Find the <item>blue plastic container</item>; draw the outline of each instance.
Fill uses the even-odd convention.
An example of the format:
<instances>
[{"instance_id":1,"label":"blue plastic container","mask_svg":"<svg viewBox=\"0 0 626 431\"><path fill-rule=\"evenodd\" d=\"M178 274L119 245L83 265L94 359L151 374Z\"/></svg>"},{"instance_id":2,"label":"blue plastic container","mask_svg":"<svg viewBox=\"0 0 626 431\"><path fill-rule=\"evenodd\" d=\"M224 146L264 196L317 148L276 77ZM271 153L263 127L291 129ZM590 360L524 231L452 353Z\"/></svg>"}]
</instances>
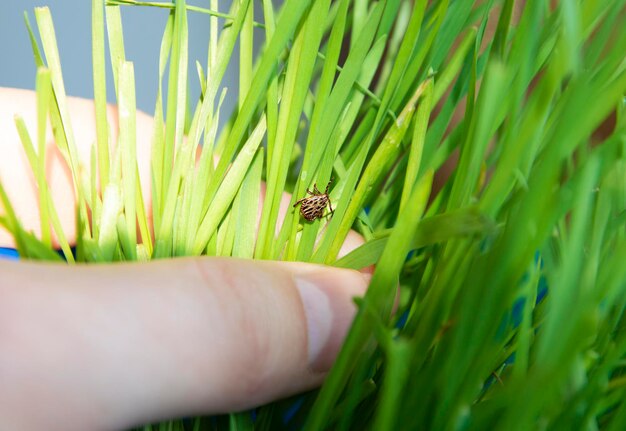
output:
<instances>
[{"instance_id":1,"label":"blue plastic container","mask_svg":"<svg viewBox=\"0 0 626 431\"><path fill-rule=\"evenodd\" d=\"M20 257L19 256L16 250L9 248L0 247L0 259L16 260Z\"/></svg>"}]
</instances>

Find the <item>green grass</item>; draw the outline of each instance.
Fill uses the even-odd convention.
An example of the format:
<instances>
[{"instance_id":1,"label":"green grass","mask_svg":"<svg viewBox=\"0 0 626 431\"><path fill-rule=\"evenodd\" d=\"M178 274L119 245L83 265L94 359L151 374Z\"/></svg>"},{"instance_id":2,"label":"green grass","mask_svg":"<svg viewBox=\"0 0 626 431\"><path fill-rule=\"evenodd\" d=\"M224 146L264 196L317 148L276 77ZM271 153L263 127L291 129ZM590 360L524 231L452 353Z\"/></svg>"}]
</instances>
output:
<instances>
[{"instance_id":1,"label":"green grass","mask_svg":"<svg viewBox=\"0 0 626 431\"><path fill-rule=\"evenodd\" d=\"M21 227L0 184L0 198L8 211L0 223L14 234L22 258L59 260L51 248L51 235L57 236L68 263L137 260L202 254L316 262L356 269L376 264L374 275L344 346L322 389L304 395L300 409L284 424L283 417L295 401L285 400L258 409L255 423L245 414L171 422L143 429L409 429L464 430L596 429L619 430L626 428L626 264L626 82L624 0L563 0L553 9L548 2L384 0L286 0L284 5L237 0L226 13L215 0L208 5L124 0L93 0L93 72L97 138L90 161L78 161L51 14L45 7L35 10L42 51L29 25L37 66L38 128L29 132L19 118L15 121L39 187L42 235L38 239ZM170 9L161 47L152 154L153 239L150 235L135 155L135 105L133 65L125 59L120 7L129 5ZM65 238L43 172L45 127L48 116L75 180L79 234L74 256ZM284 192L292 192L292 205L312 184L324 185L332 179L333 216L307 223L292 209L281 224L277 207ZM211 25L207 66L189 70L187 14L204 13ZM239 103L223 130L218 129L221 101L230 94L217 94L228 63L239 54ZM121 116L118 145L112 146L105 111L107 44ZM338 260L339 249L351 228L368 240L364 245ZM257 205L261 180L268 184L257 241L254 245ZM254 26L263 27L266 39L259 55L253 57ZM188 82L201 79L201 99L189 101ZM80 162L92 165L93 179L80 178ZM441 173L446 160L459 156L449 176ZM263 22L253 22L253 7L262 5ZM398 310L392 312L398 284L400 289Z\"/></svg>"}]
</instances>

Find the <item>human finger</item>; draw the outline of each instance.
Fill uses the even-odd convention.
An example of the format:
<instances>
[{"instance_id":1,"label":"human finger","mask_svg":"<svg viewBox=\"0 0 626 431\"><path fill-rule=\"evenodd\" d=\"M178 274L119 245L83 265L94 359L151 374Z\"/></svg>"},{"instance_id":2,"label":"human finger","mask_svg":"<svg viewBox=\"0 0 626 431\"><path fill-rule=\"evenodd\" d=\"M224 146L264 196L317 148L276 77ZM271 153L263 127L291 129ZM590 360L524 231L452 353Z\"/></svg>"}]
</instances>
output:
<instances>
[{"instance_id":1,"label":"human finger","mask_svg":"<svg viewBox=\"0 0 626 431\"><path fill-rule=\"evenodd\" d=\"M312 388L320 384L340 348L355 311L352 299L365 293L367 281L359 272L303 263L255 261L226 258L185 258L158 261L146 264L117 264L68 267L63 265L0 262L3 276L0 285L0 350L11 354L0 355L0 414L7 429L116 429L180 415L223 413L256 406Z\"/></svg>"}]
</instances>

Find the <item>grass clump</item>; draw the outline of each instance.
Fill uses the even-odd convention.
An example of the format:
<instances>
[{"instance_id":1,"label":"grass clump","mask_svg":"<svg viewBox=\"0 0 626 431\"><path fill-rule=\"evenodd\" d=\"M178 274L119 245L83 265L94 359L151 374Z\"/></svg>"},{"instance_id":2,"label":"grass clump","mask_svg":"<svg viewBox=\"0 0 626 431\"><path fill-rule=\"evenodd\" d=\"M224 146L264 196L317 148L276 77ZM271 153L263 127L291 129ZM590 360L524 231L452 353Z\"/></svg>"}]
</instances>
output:
<instances>
[{"instance_id":1,"label":"grass clump","mask_svg":"<svg viewBox=\"0 0 626 431\"><path fill-rule=\"evenodd\" d=\"M369 429L623 429L626 425L626 334L623 313L626 302L626 205L625 36L623 0L527 1L286 0L282 5L262 0L263 23L253 21L254 1L235 0L227 13L213 0L207 8L178 1L93 0L93 67L97 133L91 164L92 179L81 178L50 11L44 7L34 11L44 52L33 42L37 66L38 126L35 145L19 117L16 123L39 187L42 228L40 239L22 229L0 187L7 214L0 222L13 233L22 258L57 260L50 238L56 236L68 263L139 260L201 254L317 262L358 269L375 263L376 271L337 362L320 390L301 397L293 414L293 399L258 408L254 424L246 413L213 420L176 421L144 429ZM170 11L161 46L152 156L152 214L148 213L140 187L135 149L135 105L133 64L125 59L120 14L121 6L161 7ZM64 238L43 172L45 126L49 117L75 179L79 232L75 253ZM326 185L333 176L333 217L304 222L295 209L280 222L277 209L283 192L292 192L292 205L314 184ZM211 26L207 65L195 64L203 91L198 101L189 101L188 13L205 13ZM239 40L239 106L219 134L221 82ZM113 146L105 112L105 32L121 115L117 145ZM359 230L367 243L340 259L338 251L350 229ZM259 56L253 57L253 27L263 27L266 40ZM261 181L268 184L256 241L257 206ZM450 176L441 174L455 157ZM399 283L398 309L392 313Z\"/></svg>"}]
</instances>

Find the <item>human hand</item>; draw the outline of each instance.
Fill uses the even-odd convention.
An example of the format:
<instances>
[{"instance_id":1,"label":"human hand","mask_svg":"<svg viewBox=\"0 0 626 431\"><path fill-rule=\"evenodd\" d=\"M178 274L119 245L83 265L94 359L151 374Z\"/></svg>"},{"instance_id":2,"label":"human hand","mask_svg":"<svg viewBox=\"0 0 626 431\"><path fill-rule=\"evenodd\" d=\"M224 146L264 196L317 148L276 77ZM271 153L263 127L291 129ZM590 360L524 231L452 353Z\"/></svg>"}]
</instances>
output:
<instances>
[{"instance_id":1,"label":"human hand","mask_svg":"<svg viewBox=\"0 0 626 431\"><path fill-rule=\"evenodd\" d=\"M355 312L351 298L364 294L367 277L358 272L295 262L250 261L227 258L186 258L162 260L145 264L123 264L72 266L36 263L0 261L0 351L0 422L9 429L117 429L170 417L240 410L319 386L335 358ZM26 230L39 229L35 182L29 173L13 123L13 114L19 112L31 128L35 123L35 101L33 92L0 88L0 129L4 156L0 158L0 177ZM68 237L74 238L74 203L70 176L52 145L48 176ZM85 158L95 137L92 102L71 98L70 106L76 137ZM138 152L141 176L148 178L151 119L140 113L138 119ZM361 244L361 238L353 232L344 245L343 254ZM0 246L12 244L9 235L0 229ZM286 212L289 197L281 205Z\"/></svg>"}]
</instances>

